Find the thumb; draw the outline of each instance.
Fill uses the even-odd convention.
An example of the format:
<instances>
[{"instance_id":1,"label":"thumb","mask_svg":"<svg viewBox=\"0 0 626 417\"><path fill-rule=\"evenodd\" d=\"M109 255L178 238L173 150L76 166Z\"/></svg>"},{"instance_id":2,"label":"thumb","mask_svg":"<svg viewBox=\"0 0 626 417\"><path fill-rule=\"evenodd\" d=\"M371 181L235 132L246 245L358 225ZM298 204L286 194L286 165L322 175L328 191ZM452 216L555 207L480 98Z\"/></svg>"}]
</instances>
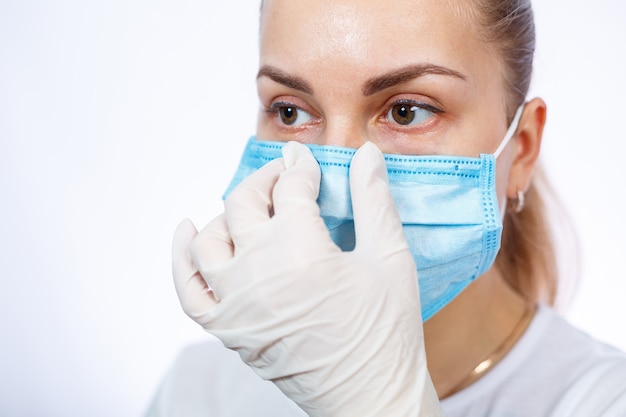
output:
<instances>
[{"instance_id":1,"label":"thumb","mask_svg":"<svg viewBox=\"0 0 626 417\"><path fill-rule=\"evenodd\" d=\"M350 169L350 188L354 218L356 245L357 249L371 249L378 253L381 249L386 252L408 248L402 229L402 224L389 187L387 171L383 154L372 142L365 142L356 152L351 162Z\"/></svg>"}]
</instances>

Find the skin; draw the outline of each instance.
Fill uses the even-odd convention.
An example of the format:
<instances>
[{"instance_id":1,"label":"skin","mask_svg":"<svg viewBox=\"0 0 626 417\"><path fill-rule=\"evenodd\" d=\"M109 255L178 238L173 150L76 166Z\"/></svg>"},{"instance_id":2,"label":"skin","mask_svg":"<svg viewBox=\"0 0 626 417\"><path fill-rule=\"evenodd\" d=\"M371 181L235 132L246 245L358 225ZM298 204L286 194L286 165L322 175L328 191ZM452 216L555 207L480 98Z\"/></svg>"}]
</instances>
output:
<instances>
[{"instance_id":1,"label":"skin","mask_svg":"<svg viewBox=\"0 0 626 417\"><path fill-rule=\"evenodd\" d=\"M294 141L357 148L368 140L373 142L385 153L477 156L481 153L493 153L507 131L507 104L501 57L479 37L476 23L456 12L454 1L426 0L397 0L392 3L369 0L266 0L261 20L258 91L261 104L256 135L261 140ZM505 283L501 272L493 267L423 326L429 371L440 398L444 397L483 359L496 349L509 334L524 312L525 301ZM539 152L546 111L545 103L539 98L527 102L517 133L497 161L497 192L501 207L520 190L527 190ZM417 108L411 125L400 124L390 111L403 109Z\"/></svg>"}]
</instances>

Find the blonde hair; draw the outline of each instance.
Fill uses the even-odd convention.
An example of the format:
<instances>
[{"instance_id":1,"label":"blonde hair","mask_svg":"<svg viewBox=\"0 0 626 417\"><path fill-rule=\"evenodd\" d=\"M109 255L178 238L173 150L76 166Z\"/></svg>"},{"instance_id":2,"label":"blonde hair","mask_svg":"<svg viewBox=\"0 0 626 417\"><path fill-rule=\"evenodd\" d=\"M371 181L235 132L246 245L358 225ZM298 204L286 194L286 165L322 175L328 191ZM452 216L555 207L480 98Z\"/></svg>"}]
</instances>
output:
<instances>
[{"instance_id":1,"label":"blonde hair","mask_svg":"<svg viewBox=\"0 0 626 417\"><path fill-rule=\"evenodd\" d=\"M559 272L556 246L551 222L557 217L550 217L548 208L557 210L561 219L566 218L540 164L536 165L529 189L525 192L525 204L523 210L517 214L511 211L505 214L501 249L496 259L496 266L502 273L506 281L529 302L542 302L554 306L559 289ZM517 107L525 101L530 86L535 48L535 33L534 18L530 0L475 0L469 3L470 12L479 24L479 32L487 43L502 57L507 96L507 115L510 122ZM562 224L572 230L567 221Z\"/></svg>"}]
</instances>

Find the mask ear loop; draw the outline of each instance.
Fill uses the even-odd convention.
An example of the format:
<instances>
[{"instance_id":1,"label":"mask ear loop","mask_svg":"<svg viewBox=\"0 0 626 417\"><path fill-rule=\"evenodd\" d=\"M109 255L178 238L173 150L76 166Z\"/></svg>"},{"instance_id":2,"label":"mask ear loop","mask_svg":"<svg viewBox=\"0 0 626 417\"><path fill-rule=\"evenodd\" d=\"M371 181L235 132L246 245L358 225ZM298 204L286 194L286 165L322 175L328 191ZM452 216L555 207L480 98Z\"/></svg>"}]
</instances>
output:
<instances>
[{"instance_id":1,"label":"mask ear loop","mask_svg":"<svg viewBox=\"0 0 626 417\"><path fill-rule=\"evenodd\" d=\"M515 134L519 125L519 122L525 106L525 103L522 103L518 108L510 125L506 133L504 138L496 150L493 154L496 159L499 157L503 150L511 139Z\"/></svg>"}]
</instances>

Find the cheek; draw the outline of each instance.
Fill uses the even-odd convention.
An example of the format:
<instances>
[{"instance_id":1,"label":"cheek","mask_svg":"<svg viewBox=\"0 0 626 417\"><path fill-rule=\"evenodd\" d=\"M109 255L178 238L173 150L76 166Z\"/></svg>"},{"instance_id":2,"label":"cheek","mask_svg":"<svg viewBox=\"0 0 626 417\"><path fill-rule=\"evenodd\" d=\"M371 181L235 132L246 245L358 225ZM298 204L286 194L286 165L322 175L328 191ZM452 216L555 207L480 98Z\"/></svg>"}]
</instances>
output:
<instances>
[{"instance_id":1,"label":"cheek","mask_svg":"<svg viewBox=\"0 0 626 417\"><path fill-rule=\"evenodd\" d=\"M275 135L272 134L272 121L270 117L268 117L264 110L261 109L258 114L257 121L256 131L256 135L257 139L262 140L276 140Z\"/></svg>"},{"instance_id":2,"label":"cheek","mask_svg":"<svg viewBox=\"0 0 626 417\"><path fill-rule=\"evenodd\" d=\"M507 193L508 183L511 165L511 152L507 149L499 156L496 162L496 192L502 219L504 217L507 206Z\"/></svg>"}]
</instances>

